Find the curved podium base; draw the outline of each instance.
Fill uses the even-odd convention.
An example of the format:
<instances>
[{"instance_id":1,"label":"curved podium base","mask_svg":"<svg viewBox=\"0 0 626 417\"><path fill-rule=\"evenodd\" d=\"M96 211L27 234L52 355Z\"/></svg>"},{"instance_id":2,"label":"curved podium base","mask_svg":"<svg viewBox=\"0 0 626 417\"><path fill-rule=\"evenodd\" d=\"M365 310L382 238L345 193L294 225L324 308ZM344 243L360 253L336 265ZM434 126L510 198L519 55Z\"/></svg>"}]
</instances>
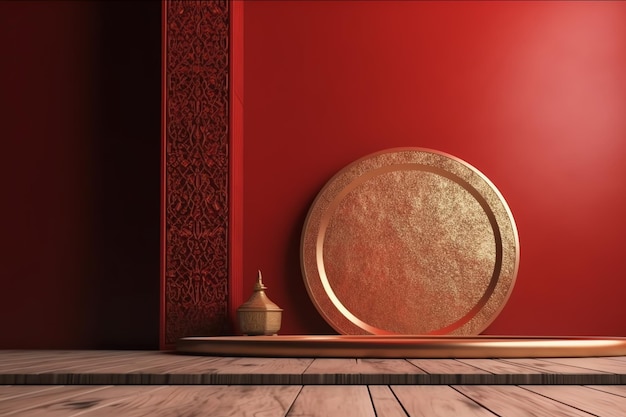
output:
<instances>
[{"instance_id":1,"label":"curved podium base","mask_svg":"<svg viewBox=\"0 0 626 417\"><path fill-rule=\"evenodd\" d=\"M176 350L181 353L220 356L281 357L333 358L507 358L554 357L626 356L626 338L574 337L483 336L420 336L338 335L302 336L243 336L221 337L191 337L179 339Z\"/></svg>"}]
</instances>

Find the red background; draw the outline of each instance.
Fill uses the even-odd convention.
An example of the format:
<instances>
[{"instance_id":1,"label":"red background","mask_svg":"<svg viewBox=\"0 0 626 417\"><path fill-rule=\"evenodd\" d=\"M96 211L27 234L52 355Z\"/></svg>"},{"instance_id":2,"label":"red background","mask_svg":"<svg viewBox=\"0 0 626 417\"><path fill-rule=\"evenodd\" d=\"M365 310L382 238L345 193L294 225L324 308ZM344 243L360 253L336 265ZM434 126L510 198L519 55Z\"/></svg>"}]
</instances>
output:
<instances>
[{"instance_id":1,"label":"red background","mask_svg":"<svg viewBox=\"0 0 626 417\"><path fill-rule=\"evenodd\" d=\"M243 226L241 248L243 256L244 298L250 293L258 268L262 269L270 297L285 310L283 333L332 333L308 300L299 269L299 240L304 217L317 192L334 173L352 161L374 151L399 146L422 146L452 153L477 167L497 185L512 209L520 232L521 262L517 284L509 302L487 333L550 335L580 334L626 336L625 274L626 213L626 2L356 2L250 1L244 6L244 131ZM159 326L159 217L161 4L157 2L41 2L0 2L0 45L2 49L0 108L2 159L0 166L1 214L0 348L157 347Z\"/></svg>"},{"instance_id":2,"label":"red background","mask_svg":"<svg viewBox=\"0 0 626 417\"><path fill-rule=\"evenodd\" d=\"M159 319L160 68L161 2L59 1L20 2L0 2L0 80L0 136L1 140L0 187L0 348L154 348L158 346Z\"/></svg>"},{"instance_id":3,"label":"red background","mask_svg":"<svg viewBox=\"0 0 626 417\"><path fill-rule=\"evenodd\" d=\"M299 239L305 215L317 192L332 175L352 161L374 151L401 146L427 147L450 153L474 165L493 181L508 201L517 223L521 244L521 261L517 283L507 306L485 333L543 335L626 335L626 256L626 23L626 3L620 2L325 2L254 2L245 2L244 131L244 297L251 292L258 267L262 270L270 298L285 310L282 333L332 333L308 300L299 269Z\"/></svg>"}]
</instances>

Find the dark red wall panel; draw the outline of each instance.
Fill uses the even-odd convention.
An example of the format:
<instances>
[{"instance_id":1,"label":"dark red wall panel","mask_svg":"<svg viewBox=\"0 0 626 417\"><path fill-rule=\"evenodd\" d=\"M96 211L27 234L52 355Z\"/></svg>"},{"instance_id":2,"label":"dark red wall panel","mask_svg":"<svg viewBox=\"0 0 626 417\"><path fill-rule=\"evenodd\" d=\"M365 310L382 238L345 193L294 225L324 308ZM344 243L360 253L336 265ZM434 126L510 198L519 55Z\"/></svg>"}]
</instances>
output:
<instances>
[{"instance_id":1,"label":"dark red wall panel","mask_svg":"<svg viewBox=\"0 0 626 417\"><path fill-rule=\"evenodd\" d=\"M163 188L164 242L161 347L170 346L183 336L214 335L227 330L228 323L229 209L229 24L229 1L169 1L164 3L164 132L164 181Z\"/></svg>"},{"instance_id":2,"label":"dark red wall panel","mask_svg":"<svg viewBox=\"0 0 626 417\"><path fill-rule=\"evenodd\" d=\"M148 2L82 2L46 1L42 2L0 2L0 44L2 51L0 74L3 85L0 95L2 152L0 167L0 187L2 194L0 213L0 283L0 348L155 348L158 344L159 174L159 146L160 4Z\"/></svg>"},{"instance_id":3,"label":"dark red wall panel","mask_svg":"<svg viewBox=\"0 0 626 417\"><path fill-rule=\"evenodd\" d=\"M88 291L88 283L83 282L80 276L84 269L81 259L87 254L82 244L88 240L88 230L82 230L81 225L88 224L90 219L85 209L89 204L89 191L80 174L88 169L88 144L81 140L89 128L86 118L90 109L80 108L90 92L84 69L89 69L87 58L89 54L86 43L74 38L69 28L85 33L90 10L70 7L28 6L11 2L0 5L0 27L4 58L1 70L4 87L1 95L4 157L0 179L4 196L1 220L2 240L2 290L0 294L0 340L2 347L33 347L40 343L49 346L64 346L68 341L84 345L89 339L84 316L77 313L87 307L87 301L80 296ZM72 84L78 87L66 89Z\"/></svg>"},{"instance_id":4,"label":"dark red wall panel","mask_svg":"<svg viewBox=\"0 0 626 417\"><path fill-rule=\"evenodd\" d=\"M498 334L564 335L573 334L626 336L626 305L621 301L626 291L626 216L626 43L626 2L281 2L246 2L245 7L245 73L244 226L243 250L244 294L252 290L257 268L262 270L269 297L284 309L283 333L331 333L308 299L299 268L300 231L307 211L318 191L334 173L357 158L382 149L400 146L420 146L448 152L473 164L495 183L507 200L517 221L521 244L521 261L517 284L509 302L487 333Z\"/></svg>"}]
</instances>

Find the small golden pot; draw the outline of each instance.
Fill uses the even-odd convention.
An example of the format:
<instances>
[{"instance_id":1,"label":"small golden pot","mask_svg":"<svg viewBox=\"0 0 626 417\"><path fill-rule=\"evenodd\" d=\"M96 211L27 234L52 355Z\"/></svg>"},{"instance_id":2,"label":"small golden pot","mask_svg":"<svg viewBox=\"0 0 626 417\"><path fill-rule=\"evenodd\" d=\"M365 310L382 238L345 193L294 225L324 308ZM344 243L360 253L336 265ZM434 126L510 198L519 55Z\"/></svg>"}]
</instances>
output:
<instances>
[{"instance_id":1,"label":"small golden pot","mask_svg":"<svg viewBox=\"0 0 626 417\"><path fill-rule=\"evenodd\" d=\"M258 271L258 280L254 287L254 291L250 298L238 308L237 312L241 332L245 335L276 335L281 326L282 312L283 310L270 300L265 293L266 288L262 282L262 278L261 271Z\"/></svg>"}]
</instances>

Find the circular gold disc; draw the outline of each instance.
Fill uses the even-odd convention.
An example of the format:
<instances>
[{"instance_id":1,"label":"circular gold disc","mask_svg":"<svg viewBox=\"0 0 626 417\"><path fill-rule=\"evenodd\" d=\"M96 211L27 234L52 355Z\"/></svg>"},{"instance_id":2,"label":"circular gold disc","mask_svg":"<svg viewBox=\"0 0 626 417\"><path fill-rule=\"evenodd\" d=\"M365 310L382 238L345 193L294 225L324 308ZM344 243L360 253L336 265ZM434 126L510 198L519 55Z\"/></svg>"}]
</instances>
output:
<instances>
[{"instance_id":1,"label":"circular gold disc","mask_svg":"<svg viewBox=\"0 0 626 417\"><path fill-rule=\"evenodd\" d=\"M462 160L441 152L419 148L401 148L376 153L355 161L335 175L320 192L311 207L304 225L301 246L301 265L306 288L315 306L327 322L341 334L478 334L493 321L508 299L517 274L519 259L519 242L515 223L508 205L494 185L476 169Z\"/></svg>"}]
</instances>

